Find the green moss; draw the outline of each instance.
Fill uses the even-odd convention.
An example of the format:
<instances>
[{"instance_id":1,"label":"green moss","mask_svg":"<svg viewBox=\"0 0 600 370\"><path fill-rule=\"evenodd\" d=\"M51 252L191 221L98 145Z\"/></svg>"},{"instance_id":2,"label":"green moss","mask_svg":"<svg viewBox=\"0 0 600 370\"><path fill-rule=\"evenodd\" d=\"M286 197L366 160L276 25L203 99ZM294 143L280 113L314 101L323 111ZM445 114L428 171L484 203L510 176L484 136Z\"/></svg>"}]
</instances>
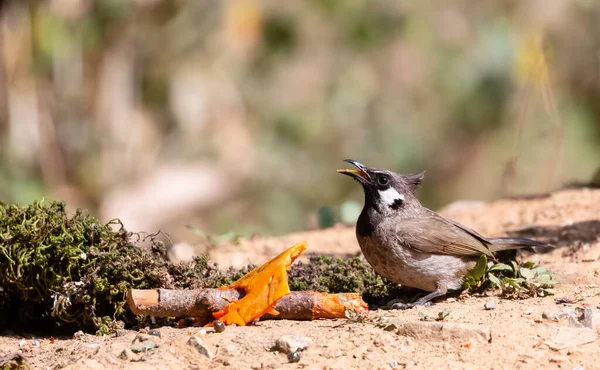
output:
<instances>
[{"instance_id":1,"label":"green moss","mask_svg":"<svg viewBox=\"0 0 600 370\"><path fill-rule=\"evenodd\" d=\"M349 292L354 292L362 294L364 299L369 303L373 303L391 294L392 291L396 289L397 285L380 277L367 262L358 257L347 259L341 259L322 256L311 257L309 264L300 263L294 264L289 274L289 282L291 290L313 290L330 293Z\"/></svg>"},{"instance_id":2,"label":"green moss","mask_svg":"<svg viewBox=\"0 0 600 370\"><path fill-rule=\"evenodd\" d=\"M236 275L232 272L222 272L208 262L207 257L198 257L192 263L172 264L166 259L166 247L158 238L159 234L149 235L129 233L117 219L104 224L81 210L77 210L72 217L68 216L63 202L36 202L24 207L1 204L0 209L0 321L0 327L44 328L49 325L106 331L113 322L122 321L129 325L140 324L139 320L126 308L125 293L130 288L199 288L229 284ZM148 247L140 248L133 243L145 241Z\"/></svg>"}]
</instances>

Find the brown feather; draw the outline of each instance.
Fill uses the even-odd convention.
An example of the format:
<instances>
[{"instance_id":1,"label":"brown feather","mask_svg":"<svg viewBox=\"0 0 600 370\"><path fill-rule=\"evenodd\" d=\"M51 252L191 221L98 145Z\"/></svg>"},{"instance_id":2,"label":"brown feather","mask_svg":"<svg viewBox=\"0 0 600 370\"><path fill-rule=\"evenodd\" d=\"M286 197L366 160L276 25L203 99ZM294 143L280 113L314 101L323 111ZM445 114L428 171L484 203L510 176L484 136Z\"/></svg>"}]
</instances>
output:
<instances>
[{"instance_id":1,"label":"brown feather","mask_svg":"<svg viewBox=\"0 0 600 370\"><path fill-rule=\"evenodd\" d=\"M402 219L398 228L396 237L406 246L423 253L442 254L460 256L478 256L482 254L492 257L494 256L486 244L484 244L485 239L477 234L473 234L442 217L433 213L428 217L406 218Z\"/></svg>"}]
</instances>

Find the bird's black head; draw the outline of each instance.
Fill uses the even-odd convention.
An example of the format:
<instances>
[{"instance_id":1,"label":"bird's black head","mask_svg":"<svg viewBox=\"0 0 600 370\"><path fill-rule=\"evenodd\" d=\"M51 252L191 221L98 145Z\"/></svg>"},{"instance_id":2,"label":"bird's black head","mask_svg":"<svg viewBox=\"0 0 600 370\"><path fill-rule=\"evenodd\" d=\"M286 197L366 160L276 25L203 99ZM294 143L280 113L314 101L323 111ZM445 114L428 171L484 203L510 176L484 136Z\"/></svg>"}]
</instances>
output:
<instances>
[{"instance_id":1,"label":"bird's black head","mask_svg":"<svg viewBox=\"0 0 600 370\"><path fill-rule=\"evenodd\" d=\"M415 193L424 177L425 171L415 174L399 174L388 170L373 168L368 168L357 161L351 159L347 159L343 161L353 164L358 169L345 169L337 170L337 172L350 176L356 180L362 185L365 195L365 208L373 207L376 211L385 215L401 212L409 208L419 207L420 203L416 198Z\"/></svg>"}]
</instances>

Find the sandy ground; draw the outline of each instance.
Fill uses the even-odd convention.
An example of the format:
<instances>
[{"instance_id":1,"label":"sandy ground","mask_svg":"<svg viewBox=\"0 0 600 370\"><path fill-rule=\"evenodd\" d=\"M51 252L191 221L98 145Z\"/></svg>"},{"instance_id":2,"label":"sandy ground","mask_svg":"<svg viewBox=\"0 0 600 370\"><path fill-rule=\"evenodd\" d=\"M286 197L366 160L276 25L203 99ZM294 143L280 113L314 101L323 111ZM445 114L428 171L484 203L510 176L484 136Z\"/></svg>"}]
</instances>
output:
<instances>
[{"instance_id":1,"label":"sandy ground","mask_svg":"<svg viewBox=\"0 0 600 370\"><path fill-rule=\"evenodd\" d=\"M440 211L444 214L466 224L487 235L498 236L517 231L521 234L551 241L561 247L549 253L523 256L546 266L560 282L556 288L556 295L518 300L504 299L491 293L487 296L442 299L430 307L399 311L372 311L367 321L327 320L308 322L285 321L264 321L248 327L229 327L222 333L196 328L158 328L161 337L144 335L139 339L152 342L154 348L140 355L130 351L139 331L125 331L119 336L98 337L80 333L68 338L37 337L7 333L0 337L0 357L20 353L26 365L38 369L264 369L371 369L514 369L527 368L570 369L600 369L600 326L576 337L591 336L592 342L558 350L550 349L544 342L554 336L559 328L569 328L569 317L552 320L542 317L543 313L592 307L596 324L600 323L600 190L574 189L530 199L502 200L487 204L476 202L457 202ZM338 227L327 230L298 233L276 238L244 240L238 245L222 245L210 252L219 257L221 266L263 262L293 243L305 239L309 241L309 252L340 256L355 255L359 250L351 228ZM295 334L309 346L299 353L299 363L289 363L286 354L271 350L279 337ZM433 317L447 308L449 315L443 322L421 321L419 313ZM193 346L187 343L194 334L200 339L201 346ZM484 305L494 300L495 309L485 310ZM556 303L555 298L566 298L574 303Z\"/></svg>"}]
</instances>

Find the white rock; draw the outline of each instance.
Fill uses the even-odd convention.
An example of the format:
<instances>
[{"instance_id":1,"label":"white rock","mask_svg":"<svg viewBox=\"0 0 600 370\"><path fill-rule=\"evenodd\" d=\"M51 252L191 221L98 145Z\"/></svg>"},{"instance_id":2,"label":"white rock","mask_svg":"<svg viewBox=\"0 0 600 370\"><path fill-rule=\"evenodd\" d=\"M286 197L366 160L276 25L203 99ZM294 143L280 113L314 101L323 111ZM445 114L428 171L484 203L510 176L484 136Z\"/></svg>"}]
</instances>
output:
<instances>
[{"instance_id":1,"label":"white rock","mask_svg":"<svg viewBox=\"0 0 600 370\"><path fill-rule=\"evenodd\" d=\"M598 309L585 309L583 313L583 317L580 322L586 327L592 329L600 329L600 310Z\"/></svg>"},{"instance_id":2,"label":"white rock","mask_svg":"<svg viewBox=\"0 0 600 370\"><path fill-rule=\"evenodd\" d=\"M565 317L574 316L575 314L573 310L552 309L552 310L543 311L542 318L555 321L559 321L561 319Z\"/></svg>"},{"instance_id":3,"label":"white rock","mask_svg":"<svg viewBox=\"0 0 600 370\"><path fill-rule=\"evenodd\" d=\"M431 341L457 342L464 343L465 341L474 340L478 342L485 343L491 342L492 336L490 329L484 326L470 324L443 322L433 322L419 321L417 322L409 322L398 324L397 334L404 336Z\"/></svg>"},{"instance_id":4,"label":"white rock","mask_svg":"<svg viewBox=\"0 0 600 370\"><path fill-rule=\"evenodd\" d=\"M340 348L336 345L332 346L331 346L324 349L321 355L326 358L331 359L341 357L343 354Z\"/></svg>"},{"instance_id":5,"label":"white rock","mask_svg":"<svg viewBox=\"0 0 600 370\"><path fill-rule=\"evenodd\" d=\"M496 303L494 299L487 301L484 305L484 309L487 310L494 310L496 307Z\"/></svg>"},{"instance_id":6,"label":"white rock","mask_svg":"<svg viewBox=\"0 0 600 370\"><path fill-rule=\"evenodd\" d=\"M214 355L210 349L204 345L202 339L196 336L192 336L188 341L188 344L195 348L199 353L205 356L210 359L211 359L215 356Z\"/></svg>"},{"instance_id":7,"label":"white rock","mask_svg":"<svg viewBox=\"0 0 600 370\"><path fill-rule=\"evenodd\" d=\"M293 352L305 350L313 342L310 338L302 336L290 335L284 335L279 338L275 341L274 349L280 352L288 354Z\"/></svg>"},{"instance_id":8,"label":"white rock","mask_svg":"<svg viewBox=\"0 0 600 370\"><path fill-rule=\"evenodd\" d=\"M594 330L587 328L560 327L551 338L547 339L544 343L553 350L559 350L593 342L596 340L597 334Z\"/></svg>"}]
</instances>

